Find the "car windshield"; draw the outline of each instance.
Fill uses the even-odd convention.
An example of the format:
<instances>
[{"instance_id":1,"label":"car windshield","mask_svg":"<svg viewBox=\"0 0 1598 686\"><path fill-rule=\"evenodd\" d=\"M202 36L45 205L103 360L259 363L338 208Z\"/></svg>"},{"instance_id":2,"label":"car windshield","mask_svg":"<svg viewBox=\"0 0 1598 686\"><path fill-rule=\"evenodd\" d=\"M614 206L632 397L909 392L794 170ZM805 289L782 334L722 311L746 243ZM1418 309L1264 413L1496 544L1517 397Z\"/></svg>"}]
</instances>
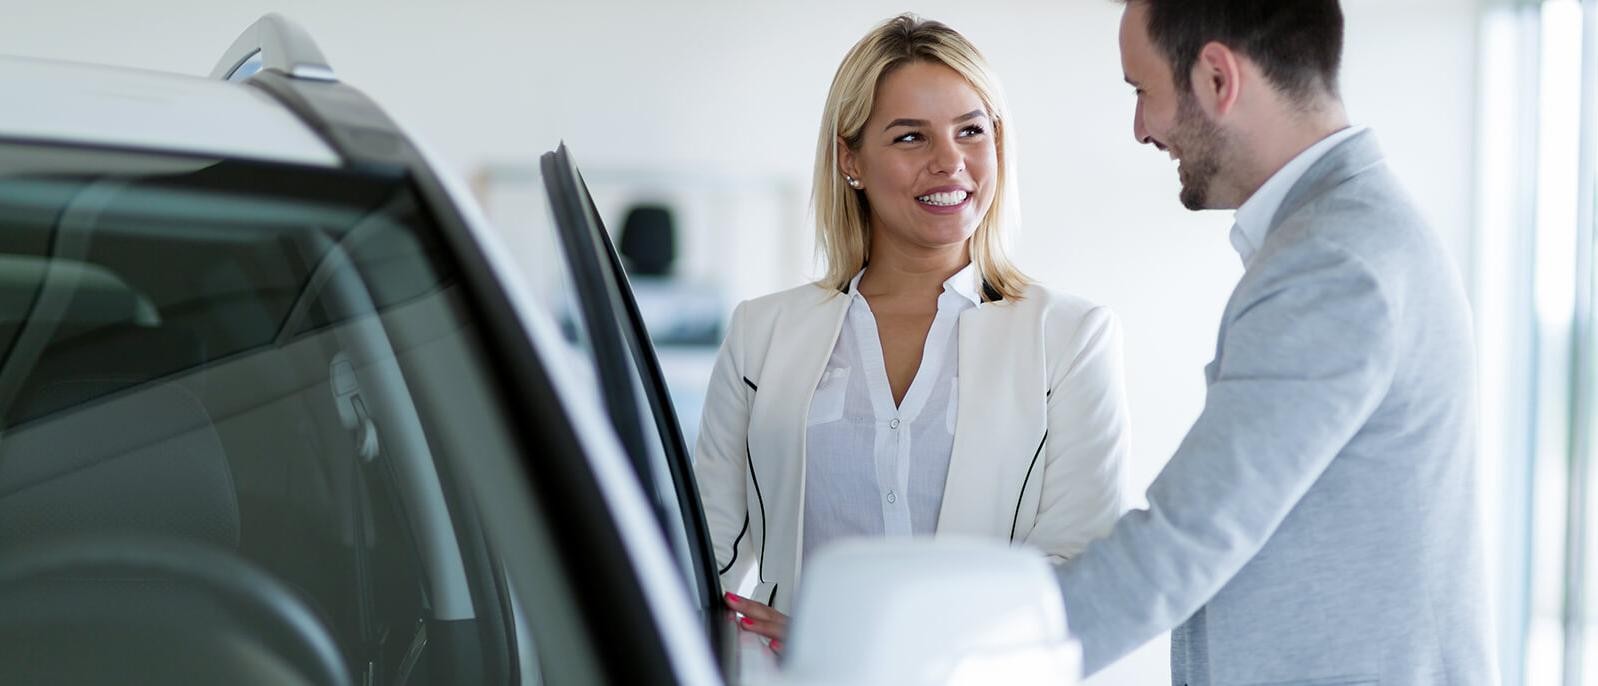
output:
<instances>
[{"instance_id":1,"label":"car windshield","mask_svg":"<svg viewBox=\"0 0 1598 686\"><path fill-rule=\"evenodd\" d=\"M169 634L191 651L233 651L256 643L303 675L335 662L358 683L473 683L506 680L514 664L511 607L476 523L482 515L452 480L462 460L517 459L472 305L434 223L405 176L61 146L0 143L0 545L11 565L0 570L0 600L14 620L29 608L59 625L136 627L145 643ZM296 630L273 631L261 613L300 618ZM249 620L231 625L218 618L233 604Z\"/></svg>"}]
</instances>

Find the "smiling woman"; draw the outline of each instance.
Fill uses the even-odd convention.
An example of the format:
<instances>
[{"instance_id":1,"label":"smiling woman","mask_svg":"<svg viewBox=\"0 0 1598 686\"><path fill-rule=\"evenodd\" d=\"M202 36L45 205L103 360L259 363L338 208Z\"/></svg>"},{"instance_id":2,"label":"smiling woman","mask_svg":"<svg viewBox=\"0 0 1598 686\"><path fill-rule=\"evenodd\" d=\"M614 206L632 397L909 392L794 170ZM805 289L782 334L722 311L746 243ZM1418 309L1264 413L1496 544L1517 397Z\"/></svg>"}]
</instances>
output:
<instances>
[{"instance_id":1,"label":"smiling woman","mask_svg":"<svg viewBox=\"0 0 1598 686\"><path fill-rule=\"evenodd\" d=\"M768 638L779 651L805 559L845 538L959 534L1031 545L1058 559L1070 557L1108 529L1122 510L1121 469L1127 446L1118 321L1107 309L1036 286L1015 268L1004 245L1015 188L1006 147L1007 113L997 80L976 48L948 26L904 14L879 25L846 55L828 94L817 150L813 191L818 241L828 270L820 281L743 303L735 311L713 373L696 451L696 471L724 588L736 588L753 571L754 592L727 598L747 629Z\"/></svg>"},{"instance_id":2,"label":"smiling woman","mask_svg":"<svg viewBox=\"0 0 1598 686\"><path fill-rule=\"evenodd\" d=\"M905 65L882 79L876 114L849 140L836 138L838 165L852 181L853 194L866 216L866 226L893 234L884 238L884 247L905 241L925 245L953 245L967 238L966 227L978 226L994 200L998 180L997 147L989 130L993 124L977 92L954 70L937 63L919 62ZM925 112L937 119L899 117L882 124L894 113ZM957 178L962 170L969 181ZM997 226L988 231L997 234Z\"/></svg>"},{"instance_id":3,"label":"smiling woman","mask_svg":"<svg viewBox=\"0 0 1598 686\"><path fill-rule=\"evenodd\" d=\"M1028 281L1008 258L1004 236L1016 207L1013 157L1006 154L1008 111L1001 87L982 57L962 36L942 24L901 16L887 23L848 54L835 77L824 115L817 147L813 184L818 243L827 258L826 284L841 289L868 261L874 229L892 229L876 216L872 200L891 205L890 192L919 201L921 193L963 193L975 197L973 203L954 202L967 217L959 224L973 228L970 256L988 284L1007 297L1017 297ZM956 184L917 189L916 168L929 168L926 154L947 154L952 149L965 149L968 178L980 187L966 188ZM935 146L937 133L960 144L947 149ZM868 165L877 173L869 186L860 171Z\"/></svg>"}]
</instances>

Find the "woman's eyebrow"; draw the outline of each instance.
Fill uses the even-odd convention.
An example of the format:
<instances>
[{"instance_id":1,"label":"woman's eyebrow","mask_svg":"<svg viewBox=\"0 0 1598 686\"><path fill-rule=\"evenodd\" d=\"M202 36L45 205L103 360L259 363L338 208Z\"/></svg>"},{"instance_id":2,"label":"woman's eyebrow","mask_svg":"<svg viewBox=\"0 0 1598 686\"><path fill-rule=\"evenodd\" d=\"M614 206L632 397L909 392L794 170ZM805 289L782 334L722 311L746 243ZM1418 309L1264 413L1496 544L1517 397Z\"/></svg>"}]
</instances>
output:
<instances>
[{"instance_id":1,"label":"woman's eyebrow","mask_svg":"<svg viewBox=\"0 0 1598 686\"><path fill-rule=\"evenodd\" d=\"M929 120L917 119L900 118L892 121L884 127L884 131L897 127L925 127L930 125ZM981 109L977 109L955 118L953 122L958 123L981 117L986 117L986 112Z\"/></svg>"},{"instance_id":2,"label":"woman's eyebrow","mask_svg":"<svg viewBox=\"0 0 1598 686\"><path fill-rule=\"evenodd\" d=\"M884 129L885 131L896 127L925 127L930 125L929 121L921 119L911 119L901 118L891 121Z\"/></svg>"}]
</instances>

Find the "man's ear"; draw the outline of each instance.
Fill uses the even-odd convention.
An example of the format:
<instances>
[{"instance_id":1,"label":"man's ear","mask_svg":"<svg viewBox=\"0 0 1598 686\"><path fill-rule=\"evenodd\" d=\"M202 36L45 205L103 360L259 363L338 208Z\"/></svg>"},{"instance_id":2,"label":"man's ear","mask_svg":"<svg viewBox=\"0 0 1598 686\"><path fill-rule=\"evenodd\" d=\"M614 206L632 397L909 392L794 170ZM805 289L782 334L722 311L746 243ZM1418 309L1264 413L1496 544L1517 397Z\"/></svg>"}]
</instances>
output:
<instances>
[{"instance_id":1,"label":"man's ear","mask_svg":"<svg viewBox=\"0 0 1598 686\"><path fill-rule=\"evenodd\" d=\"M836 139L836 155L840 172L846 176L858 179L863 178L854 152L841 136Z\"/></svg>"},{"instance_id":2,"label":"man's ear","mask_svg":"<svg viewBox=\"0 0 1598 686\"><path fill-rule=\"evenodd\" d=\"M1212 41L1202 48L1194 65L1192 75L1192 88L1202 108L1213 119L1219 119L1230 113L1239 99L1243 76L1243 71L1240 56L1230 48L1221 43Z\"/></svg>"}]
</instances>

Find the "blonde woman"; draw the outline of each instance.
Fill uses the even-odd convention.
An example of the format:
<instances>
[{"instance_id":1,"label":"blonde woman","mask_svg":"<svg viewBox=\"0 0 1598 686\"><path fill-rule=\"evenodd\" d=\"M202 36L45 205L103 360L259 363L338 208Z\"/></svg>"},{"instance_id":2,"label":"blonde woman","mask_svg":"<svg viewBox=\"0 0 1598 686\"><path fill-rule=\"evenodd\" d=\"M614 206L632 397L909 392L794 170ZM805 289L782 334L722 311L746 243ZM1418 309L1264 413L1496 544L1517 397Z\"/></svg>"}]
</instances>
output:
<instances>
[{"instance_id":1,"label":"blonde woman","mask_svg":"<svg viewBox=\"0 0 1598 686\"><path fill-rule=\"evenodd\" d=\"M696 452L696 474L725 587L736 588L752 567L758 581L749 598L727 594L744 627L770 639L778 651L805 558L834 540L862 536L976 535L1027 544L1064 560L1110 529L1122 509L1121 472L1127 444L1117 320L1106 308L1040 288L1019 271L1006 251L1007 216L1015 209L1013 156L1006 145L1009 124L1000 88L984 59L964 37L942 24L904 14L878 26L850 50L832 81L823 118L813 181L817 234L827 273L821 281L742 303L736 309L713 373Z\"/></svg>"}]
</instances>

